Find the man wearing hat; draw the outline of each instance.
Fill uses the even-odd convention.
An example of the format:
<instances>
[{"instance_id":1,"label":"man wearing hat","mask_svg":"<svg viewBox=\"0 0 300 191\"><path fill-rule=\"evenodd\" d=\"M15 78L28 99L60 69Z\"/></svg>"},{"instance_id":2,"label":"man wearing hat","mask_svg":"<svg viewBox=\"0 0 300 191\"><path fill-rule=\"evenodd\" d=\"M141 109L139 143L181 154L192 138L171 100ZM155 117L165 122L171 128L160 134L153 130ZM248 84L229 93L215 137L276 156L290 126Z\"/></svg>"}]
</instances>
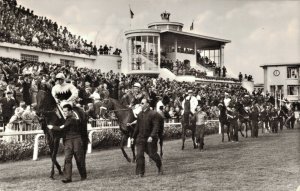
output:
<instances>
[{"instance_id":1,"label":"man wearing hat","mask_svg":"<svg viewBox=\"0 0 300 191\"><path fill-rule=\"evenodd\" d=\"M192 90L188 90L188 94L184 99L182 103L183 113L183 126L185 127L189 126L189 125L191 121L191 114L192 116L195 112L196 108L198 104L198 101L196 97L194 95L193 97L193 92Z\"/></svg>"},{"instance_id":2,"label":"man wearing hat","mask_svg":"<svg viewBox=\"0 0 300 191\"><path fill-rule=\"evenodd\" d=\"M16 102L14 98L13 97L13 92L8 90L4 93L6 93L6 96L0 100L0 104L2 105L2 113L4 126L4 130L5 132L5 127L6 125L9 121L12 116L13 116L15 107L16 107Z\"/></svg>"},{"instance_id":3,"label":"man wearing hat","mask_svg":"<svg viewBox=\"0 0 300 191\"><path fill-rule=\"evenodd\" d=\"M63 102L68 103L73 105L74 101L78 98L78 90L73 84L69 83L65 83L65 76L63 73L59 73L56 75L56 79L57 83L52 89L52 95L55 99L57 103L62 103L61 107L64 103L61 102Z\"/></svg>"},{"instance_id":4,"label":"man wearing hat","mask_svg":"<svg viewBox=\"0 0 300 191\"><path fill-rule=\"evenodd\" d=\"M146 99L149 100L149 96L146 92L141 90L141 84L137 82L135 84L134 82L133 89L133 97L134 97L131 102L130 107L133 108L133 111L136 117L139 113L140 113L142 109L141 108L140 104L142 99Z\"/></svg>"}]
</instances>

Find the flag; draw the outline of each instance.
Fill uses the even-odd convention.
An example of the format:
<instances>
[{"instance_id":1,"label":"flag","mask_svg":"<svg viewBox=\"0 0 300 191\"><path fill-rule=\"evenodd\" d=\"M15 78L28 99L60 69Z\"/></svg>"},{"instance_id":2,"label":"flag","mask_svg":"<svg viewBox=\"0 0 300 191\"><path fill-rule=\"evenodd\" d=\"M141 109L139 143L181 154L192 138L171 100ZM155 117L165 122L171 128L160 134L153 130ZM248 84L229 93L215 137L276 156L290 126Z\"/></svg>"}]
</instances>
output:
<instances>
[{"instance_id":1,"label":"flag","mask_svg":"<svg viewBox=\"0 0 300 191\"><path fill-rule=\"evenodd\" d=\"M194 21L193 21L190 27L190 30L193 30L194 25L193 24Z\"/></svg>"},{"instance_id":2,"label":"flag","mask_svg":"<svg viewBox=\"0 0 300 191\"><path fill-rule=\"evenodd\" d=\"M134 16L134 14L133 12L130 7L130 15L132 20Z\"/></svg>"}]
</instances>

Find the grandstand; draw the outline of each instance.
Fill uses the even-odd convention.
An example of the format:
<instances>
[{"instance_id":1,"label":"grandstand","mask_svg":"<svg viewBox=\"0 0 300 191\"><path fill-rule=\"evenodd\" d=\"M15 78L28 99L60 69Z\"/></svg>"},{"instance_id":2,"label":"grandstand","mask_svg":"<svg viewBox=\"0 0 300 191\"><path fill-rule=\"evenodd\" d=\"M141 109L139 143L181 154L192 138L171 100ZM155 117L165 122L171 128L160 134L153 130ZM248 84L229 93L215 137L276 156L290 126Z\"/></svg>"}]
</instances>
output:
<instances>
[{"instance_id":1,"label":"grandstand","mask_svg":"<svg viewBox=\"0 0 300 191\"><path fill-rule=\"evenodd\" d=\"M34 11L17 4L17 0L0 0L0 55L3 57L8 57L16 59L34 61L62 64L70 64L78 66L99 69L105 72L112 70L119 72L121 65L121 59L120 55L122 51L116 47L114 51L110 45L101 45L98 49L93 42L88 42L80 36L71 33L67 27L59 26L58 23L48 18L34 14ZM105 63L110 63L109 67L106 67Z\"/></svg>"},{"instance_id":2,"label":"grandstand","mask_svg":"<svg viewBox=\"0 0 300 191\"><path fill-rule=\"evenodd\" d=\"M193 33L184 32L182 23L170 21L170 13L165 12L161 14L162 21L148 24L148 29L137 29L126 31L125 34L127 41L128 53L127 51L128 62L127 73L132 74L156 74L162 77L182 81L180 80L198 82L217 82L238 83L238 80L227 75L227 71L224 62L224 46L232 41L217 38L200 35Z\"/></svg>"}]
</instances>

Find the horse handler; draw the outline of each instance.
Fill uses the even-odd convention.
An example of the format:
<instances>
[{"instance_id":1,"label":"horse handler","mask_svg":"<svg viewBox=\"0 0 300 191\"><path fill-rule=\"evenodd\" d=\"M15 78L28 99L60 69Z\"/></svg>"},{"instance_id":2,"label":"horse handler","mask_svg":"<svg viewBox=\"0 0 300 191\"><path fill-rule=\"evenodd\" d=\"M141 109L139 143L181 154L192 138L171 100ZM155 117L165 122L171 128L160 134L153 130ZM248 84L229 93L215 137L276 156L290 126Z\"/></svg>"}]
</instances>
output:
<instances>
[{"instance_id":1,"label":"horse handler","mask_svg":"<svg viewBox=\"0 0 300 191\"><path fill-rule=\"evenodd\" d=\"M195 118L196 116L196 143L198 144L200 151L203 151L204 144L205 126L207 118L207 115L205 111L203 106L202 108L198 105L196 109Z\"/></svg>"},{"instance_id":2,"label":"horse handler","mask_svg":"<svg viewBox=\"0 0 300 191\"><path fill-rule=\"evenodd\" d=\"M136 139L137 158L136 163L136 175L143 178L145 171L145 160L144 153L147 153L151 159L155 162L158 169L158 173L159 175L163 174L162 167L162 162L160 157L157 152L158 148L157 146L158 138L158 133L160 122L160 114L155 111L151 110L150 109L149 101L146 99L142 99L141 103L142 107L142 111L138 114L136 126L133 135L132 142Z\"/></svg>"},{"instance_id":3,"label":"horse handler","mask_svg":"<svg viewBox=\"0 0 300 191\"><path fill-rule=\"evenodd\" d=\"M64 170L65 168L64 174L65 178L61 181L64 183L68 183L72 182L72 159L74 155L75 159L80 176L82 181L86 179L87 175L86 176L85 159L85 152L82 137L80 128L78 120L74 117L73 113L73 109L71 105L67 104L63 106L63 111L66 118L65 124L59 127L59 128L64 130L65 135L64 140L65 163Z\"/></svg>"}]
</instances>

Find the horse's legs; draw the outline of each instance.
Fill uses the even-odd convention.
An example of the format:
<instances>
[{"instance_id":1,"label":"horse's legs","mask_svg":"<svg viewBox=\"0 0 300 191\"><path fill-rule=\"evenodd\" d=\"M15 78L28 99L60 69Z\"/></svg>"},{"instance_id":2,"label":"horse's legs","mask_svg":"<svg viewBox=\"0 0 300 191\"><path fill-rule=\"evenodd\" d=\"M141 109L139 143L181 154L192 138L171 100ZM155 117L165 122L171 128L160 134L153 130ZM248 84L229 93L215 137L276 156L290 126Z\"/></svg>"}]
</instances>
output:
<instances>
[{"instance_id":1,"label":"horse's legs","mask_svg":"<svg viewBox=\"0 0 300 191\"><path fill-rule=\"evenodd\" d=\"M182 126L182 150L184 150L185 139L186 133L186 128L184 123Z\"/></svg>"},{"instance_id":2,"label":"horse's legs","mask_svg":"<svg viewBox=\"0 0 300 191\"><path fill-rule=\"evenodd\" d=\"M61 167L57 161L56 158L58 151L59 146L60 138L54 138L53 142L53 146L51 154L52 164L52 166L50 178L54 179L54 164L58 170L60 175L64 174L63 173L61 169Z\"/></svg>"},{"instance_id":3,"label":"horse's legs","mask_svg":"<svg viewBox=\"0 0 300 191\"><path fill-rule=\"evenodd\" d=\"M224 142L224 125L225 124L221 123L221 130L222 138L222 142Z\"/></svg>"},{"instance_id":4,"label":"horse's legs","mask_svg":"<svg viewBox=\"0 0 300 191\"><path fill-rule=\"evenodd\" d=\"M231 126L228 122L227 129L228 142L232 140L233 138L233 132L231 128Z\"/></svg>"},{"instance_id":5,"label":"horse's legs","mask_svg":"<svg viewBox=\"0 0 300 191\"><path fill-rule=\"evenodd\" d=\"M121 140L120 147L124 157L125 157L128 162L131 162L131 160L128 156L124 148L125 143L124 145L125 141L127 142L128 137L127 136L123 134Z\"/></svg>"},{"instance_id":6,"label":"horse's legs","mask_svg":"<svg viewBox=\"0 0 300 191\"><path fill-rule=\"evenodd\" d=\"M134 163L136 160L135 147L135 143L133 143L132 145L131 143L131 148L133 156L133 158L132 162Z\"/></svg>"},{"instance_id":7,"label":"horse's legs","mask_svg":"<svg viewBox=\"0 0 300 191\"><path fill-rule=\"evenodd\" d=\"M246 138L248 138L248 127L247 122L244 123L245 125L245 130ZM243 133L241 132L243 131L240 131L242 136L245 137ZM241 128L243 124L243 123L241 123Z\"/></svg>"},{"instance_id":8,"label":"horse's legs","mask_svg":"<svg viewBox=\"0 0 300 191\"><path fill-rule=\"evenodd\" d=\"M53 179L54 179L54 164L53 160L54 146L54 142L52 138L51 142L49 138L48 140L49 140L48 144L49 142L50 155L51 159L51 163L50 178Z\"/></svg>"},{"instance_id":9,"label":"horse's legs","mask_svg":"<svg viewBox=\"0 0 300 191\"><path fill-rule=\"evenodd\" d=\"M197 147L195 139L195 128L192 127L192 137L194 149L198 148Z\"/></svg>"},{"instance_id":10,"label":"horse's legs","mask_svg":"<svg viewBox=\"0 0 300 191\"><path fill-rule=\"evenodd\" d=\"M159 142L160 146L160 155L161 159L163 156L163 136L162 135L159 139L161 140Z\"/></svg>"}]
</instances>

